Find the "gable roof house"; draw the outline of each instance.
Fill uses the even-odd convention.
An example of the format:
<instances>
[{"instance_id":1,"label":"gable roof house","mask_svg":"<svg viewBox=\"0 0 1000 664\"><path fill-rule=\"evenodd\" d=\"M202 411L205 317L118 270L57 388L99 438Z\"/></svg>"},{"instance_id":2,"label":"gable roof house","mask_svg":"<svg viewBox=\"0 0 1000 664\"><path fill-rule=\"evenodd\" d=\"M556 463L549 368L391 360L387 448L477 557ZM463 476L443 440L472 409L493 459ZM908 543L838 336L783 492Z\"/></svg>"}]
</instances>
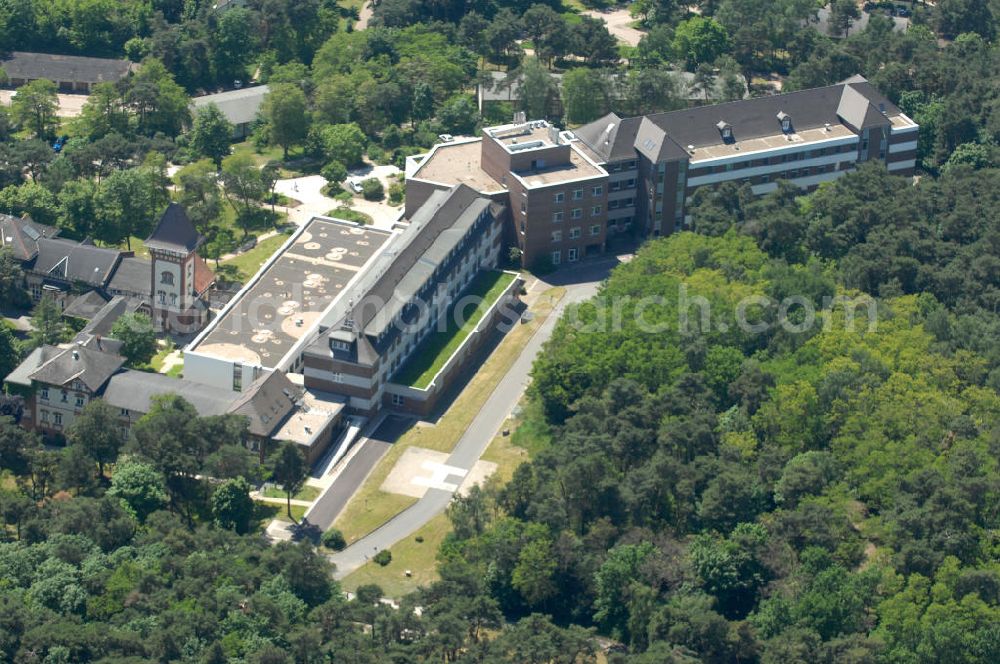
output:
<instances>
[{"instance_id":1,"label":"gable roof house","mask_svg":"<svg viewBox=\"0 0 1000 664\"><path fill-rule=\"evenodd\" d=\"M15 51L0 61L0 66L6 73L11 87L20 87L34 80L45 79L54 82L61 91L73 93L88 94L97 83L115 83L128 76L136 65L125 60Z\"/></svg>"},{"instance_id":2,"label":"gable roof house","mask_svg":"<svg viewBox=\"0 0 1000 664\"><path fill-rule=\"evenodd\" d=\"M127 310L152 314L154 293L153 276L155 263L160 269L175 270L180 264L188 267L189 271L177 277L185 289L180 300L191 310L204 299L215 280L215 275L196 251L203 241L181 206L172 202L166 209L145 244L152 254L152 259L136 257L132 252L95 246L89 239L80 242L59 237L59 229L39 224L26 217L20 219L7 215L0 215L0 247L7 248L21 262L27 287L33 299L37 301L45 293L52 295L61 304L68 315L88 320L94 317L105 304L119 296L131 302ZM191 318L197 322L207 315L203 310Z\"/></svg>"},{"instance_id":3,"label":"gable roof house","mask_svg":"<svg viewBox=\"0 0 1000 664\"><path fill-rule=\"evenodd\" d=\"M198 110L214 103L229 123L233 125L233 140L239 140L249 135L251 127L256 119L265 97L269 92L269 88L266 84L257 86L248 87L195 97L191 101L192 116Z\"/></svg>"}]
</instances>

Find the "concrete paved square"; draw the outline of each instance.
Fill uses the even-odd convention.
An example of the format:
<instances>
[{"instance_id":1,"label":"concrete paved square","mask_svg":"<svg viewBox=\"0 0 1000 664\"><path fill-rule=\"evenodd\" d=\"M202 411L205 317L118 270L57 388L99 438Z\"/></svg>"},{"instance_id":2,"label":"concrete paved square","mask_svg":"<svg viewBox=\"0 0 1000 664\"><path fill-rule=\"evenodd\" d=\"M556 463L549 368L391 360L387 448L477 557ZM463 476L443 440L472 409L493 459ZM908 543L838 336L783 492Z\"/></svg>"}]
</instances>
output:
<instances>
[{"instance_id":1,"label":"concrete paved square","mask_svg":"<svg viewBox=\"0 0 1000 664\"><path fill-rule=\"evenodd\" d=\"M449 454L412 446L406 450L380 487L381 491L420 498L431 488L452 492L462 490L466 492L471 485L482 481L496 470L496 464L480 461L470 470L446 464Z\"/></svg>"}]
</instances>

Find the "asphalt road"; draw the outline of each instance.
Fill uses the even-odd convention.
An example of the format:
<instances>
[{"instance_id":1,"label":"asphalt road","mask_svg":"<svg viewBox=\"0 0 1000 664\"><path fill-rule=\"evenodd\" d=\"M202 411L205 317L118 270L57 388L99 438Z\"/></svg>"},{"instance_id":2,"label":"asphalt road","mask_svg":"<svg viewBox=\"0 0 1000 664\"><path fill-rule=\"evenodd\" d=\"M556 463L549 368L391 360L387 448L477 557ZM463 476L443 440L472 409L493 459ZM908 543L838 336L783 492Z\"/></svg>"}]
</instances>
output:
<instances>
[{"instance_id":1,"label":"asphalt road","mask_svg":"<svg viewBox=\"0 0 1000 664\"><path fill-rule=\"evenodd\" d=\"M529 375L534 360L544 343L551 336L556 322L568 304L584 300L595 294L598 286L614 263L610 261L580 265L570 273L556 274L550 281L554 284L568 279L577 283L560 283L567 288L566 294L540 328L536 331L461 438L446 463L459 468L470 469L479 459L521 397L530 380ZM390 547L413 533L434 517L443 512L451 500L452 492L431 488L418 501L371 533L340 552L329 557L336 566L335 578L341 579L363 565L378 551ZM451 476L446 481L461 484L461 477Z\"/></svg>"},{"instance_id":2,"label":"asphalt road","mask_svg":"<svg viewBox=\"0 0 1000 664\"><path fill-rule=\"evenodd\" d=\"M324 531L330 527L337 516L364 481L374 467L395 441L411 424L411 419L395 416L388 416L371 436L354 444L361 446L331 486L318 499L308 513L308 522Z\"/></svg>"}]
</instances>

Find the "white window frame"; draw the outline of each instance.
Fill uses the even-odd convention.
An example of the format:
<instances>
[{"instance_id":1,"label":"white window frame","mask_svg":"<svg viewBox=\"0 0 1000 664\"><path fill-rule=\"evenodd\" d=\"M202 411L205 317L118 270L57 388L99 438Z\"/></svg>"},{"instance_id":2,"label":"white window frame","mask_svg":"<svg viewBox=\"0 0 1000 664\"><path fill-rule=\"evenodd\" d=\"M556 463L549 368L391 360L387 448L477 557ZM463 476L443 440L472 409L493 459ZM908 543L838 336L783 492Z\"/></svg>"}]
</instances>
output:
<instances>
[{"instance_id":1,"label":"white window frame","mask_svg":"<svg viewBox=\"0 0 1000 664\"><path fill-rule=\"evenodd\" d=\"M562 203L564 200L564 196L565 198L564 192L558 192L554 194L554 199L553 199L555 203Z\"/></svg>"},{"instance_id":2,"label":"white window frame","mask_svg":"<svg viewBox=\"0 0 1000 664\"><path fill-rule=\"evenodd\" d=\"M603 209L601 205L597 205L592 207L592 216L599 216L603 211Z\"/></svg>"},{"instance_id":3,"label":"white window frame","mask_svg":"<svg viewBox=\"0 0 1000 664\"><path fill-rule=\"evenodd\" d=\"M583 189L577 189L573 191L573 194L572 199L575 200L582 200L583 196Z\"/></svg>"},{"instance_id":4,"label":"white window frame","mask_svg":"<svg viewBox=\"0 0 1000 664\"><path fill-rule=\"evenodd\" d=\"M579 258L579 252L577 248L571 248L568 250L567 261L570 262L576 262Z\"/></svg>"},{"instance_id":5,"label":"white window frame","mask_svg":"<svg viewBox=\"0 0 1000 664\"><path fill-rule=\"evenodd\" d=\"M602 184L597 186L592 187L592 196L595 197L599 197L603 195L603 188Z\"/></svg>"},{"instance_id":6,"label":"white window frame","mask_svg":"<svg viewBox=\"0 0 1000 664\"><path fill-rule=\"evenodd\" d=\"M582 208L575 208L571 210L571 219L578 219L582 218Z\"/></svg>"},{"instance_id":7,"label":"white window frame","mask_svg":"<svg viewBox=\"0 0 1000 664\"><path fill-rule=\"evenodd\" d=\"M591 236L596 236L600 235L601 227L599 224L595 224L591 226L590 231Z\"/></svg>"},{"instance_id":8,"label":"white window frame","mask_svg":"<svg viewBox=\"0 0 1000 664\"><path fill-rule=\"evenodd\" d=\"M561 251L557 251L551 252L551 261L553 265L561 265Z\"/></svg>"},{"instance_id":9,"label":"white window frame","mask_svg":"<svg viewBox=\"0 0 1000 664\"><path fill-rule=\"evenodd\" d=\"M581 235L581 227L575 227L570 229L570 233L569 235L570 239L578 239Z\"/></svg>"},{"instance_id":10,"label":"white window frame","mask_svg":"<svg viewBox=\"0 0 1000 664\"><path fill-rule=\"evenodd\" d=\"M552 218L553 223L561 223L563 220L563 210L553 212L553 220Z\"/></svg>"},{"instance_id":11,"label":"white window frame","mask_svg":"<svg viewBox=\"0 0 1000 664\"><path fill-rule=\"evenodd\" d=\"M551 233L551 242L562 242L562 231L558 230Z\"/></svg>"}]
</instances>

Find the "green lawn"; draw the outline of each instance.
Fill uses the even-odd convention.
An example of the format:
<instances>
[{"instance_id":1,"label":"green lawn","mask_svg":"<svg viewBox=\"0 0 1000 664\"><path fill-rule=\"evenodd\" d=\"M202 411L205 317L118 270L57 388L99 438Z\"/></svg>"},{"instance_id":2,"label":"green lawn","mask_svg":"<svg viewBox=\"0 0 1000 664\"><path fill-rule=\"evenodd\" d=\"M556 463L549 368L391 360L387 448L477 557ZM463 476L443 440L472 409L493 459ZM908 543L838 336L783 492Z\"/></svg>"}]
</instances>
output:
<instances>
[{"instance_id":1,"label":"green lawn","mask_svg":"<svg viewBox=\"0 0 1000 664\"><path fill-rule=\"evenodd\" d=\"M384 567L370 561L342 580L341 584L345 591L355 591L360 585L375 584L380 586L387 597L400 598L422 586L426 587L439 578L436 566L436 556L439 548L445 537L451 530L451 524L446 515L442 514L435 517L411 536L391 547L392 561ZM408 569L413 574L408 578L405 573ZM417 536L423 540L418 543Z\"/></svg>"},{"instance_id":2,"label":"green lawn","mask_svg":"<svg viewBox=\"0 0 1000 664\"><path fill-rule=\"evenodd\" d=\"M448 328L443 331L437 331L428 336L416 350L411 358L393 379L394 382L422 389L426 388L451 355L458 349L482 318L486 311L500 296L515 278L513 274L497 271L480 273L472 282L462 297L470 295L483 299L461 327L457 326L451 310L447 313L448 319Z\"/></svg>"},{"instance_id":3,"label":"green lawn","mask_svg":"<svg viewBox=\"0 0 1000 664\"><path fill-rule=\"evenodd\" d=\"M315 501L318 497L321 491L317 487L311 486L305 486L292 496L294 500ZM277 487L269 487L262 492L265 497L285 499L286 496L284 491Z\"/></svg>"},{"instance_id":4,"label":"green lawn","mask_svg":"<svg viewBox=\"0 0 1000 664\"><path fill-rule=\"evenodd\" d=\"M280 233L258 243L253 249L228 260L221 261L222 265L234 265L239 272L241 280L245 281L254 275L260 268L283 243L288 240L288 234Z\"/></svg>"}]
</instances>

